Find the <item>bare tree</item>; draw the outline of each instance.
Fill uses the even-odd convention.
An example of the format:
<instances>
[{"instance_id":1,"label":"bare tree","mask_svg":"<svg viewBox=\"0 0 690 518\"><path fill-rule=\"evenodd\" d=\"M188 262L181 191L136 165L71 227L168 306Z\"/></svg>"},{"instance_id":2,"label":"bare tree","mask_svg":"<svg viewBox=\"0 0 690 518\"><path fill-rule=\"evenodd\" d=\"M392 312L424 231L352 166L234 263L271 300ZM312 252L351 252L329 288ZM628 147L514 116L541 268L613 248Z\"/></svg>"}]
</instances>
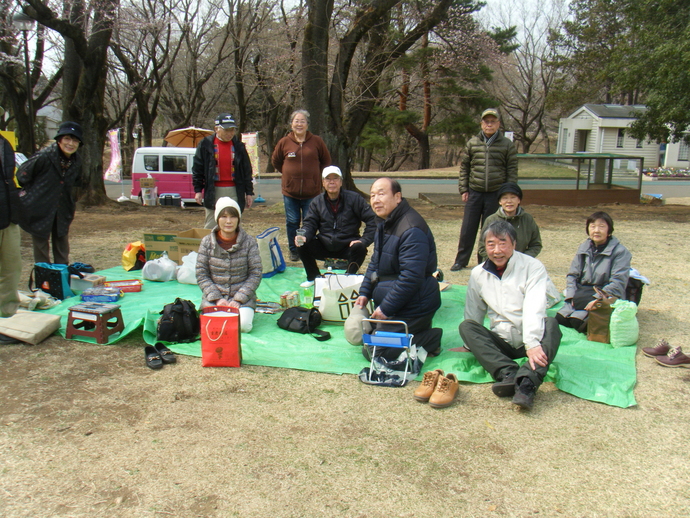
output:
<instances>
[{"instance_id":1,"label":"bare tree","mask_svg":"<svg viewBox=\"0 0 690 518\"><path fill-rule=\"evenodd\" d=\"M65 48L62 104L64 117L80 123L84 131L82 158L84 163L85 191L81 201L87 204L98 204L105 203L107 199L102 176L102 158L108 121L105 116L104 103L105 86L108 69L108 48L120 0L99 0L87 6L83 0L65 1L63 14L59 16L50 8L47 2L36 0L26 0L25 13L45 26L59 32L65 40Z\"/></svg>"},{"instance_id":2,"label":"bare tree","mask_svg":"<svg viewBox=\"0 0 690 518\"><path fill-rule=\"evenodd\" d=\"M562 23L565 12L565 6L562 0L555 0L545 3L537 4L523 0L522 3L513 3L509 7L502 5L497 7L499 15L490 17L492 21L499 20L503 29L516 25L517 31L517 41L520 46L515 52L502 56L493 63L496 74L492 82L487 84L488 90L501 102L505 125L514 131L515 140L520 145L522 153L528 153L535 143L544 138L548 146L547 128L549 121L547 110L547 103L550 90L556 78L556 69L552 64L555 56L553 47L549 45L548 38L550 32Z\"/></svg>"}]
</instances>

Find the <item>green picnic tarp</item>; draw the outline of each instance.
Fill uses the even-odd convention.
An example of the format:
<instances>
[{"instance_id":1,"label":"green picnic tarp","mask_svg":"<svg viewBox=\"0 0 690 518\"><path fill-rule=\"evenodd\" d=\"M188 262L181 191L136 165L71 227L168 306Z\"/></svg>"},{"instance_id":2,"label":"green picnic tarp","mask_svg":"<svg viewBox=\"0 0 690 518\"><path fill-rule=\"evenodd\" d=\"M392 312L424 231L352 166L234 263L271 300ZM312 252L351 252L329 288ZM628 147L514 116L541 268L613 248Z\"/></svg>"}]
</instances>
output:
<instances>
[{"instance_id":1,"label":"green picnic tarp","mask_svg":"<svg viewBox=\"0 0 690 518\"><path fill-rule=\"evenodd\" d=\"M550 368L546 381L554 382L559 389L581 398L624 408L636 405L633 391L636 381L635 346L613 348L609 345L585 340L583 335L571 329L562 328L563 338L557 356ZM369 364L361 355L361 348L350 345L344 338L341 325L325 325L320 328L331 333L332 340L320 342L311 337L281 330L276 323L279 315L257 313L254 318L253 331L241 336L243 364L257 365L342 374L356 374ZM427 359L423 371L439 368L456 374L460 381L486 383L493 381L471 353L449 351L463 345L457 329L464 312L465 286L451 285L442 295L442 306L434 317L434 326L443 328L442 352L439 356ZM113 344L142 325L145 343L152 344L156 341L156 323L163 306L178 297L191 300L198 306L201 299L201 290L195 285L180 284L174 281L164 283L145 281L141 292L125 294L119 301L125 325L124 332L110 336L109 344ZM263 280L257 292L259 300L277 302L283 292L296 289L304 279L303 269L289 268L283 273ZM60 332L64 338L70 306L80 303L80 297L73 297L46 312L62 315ZM141 271L126 272L120 266L99 272L109 280L141 279ZM198 341L192 343L176 344L169 346L175 353L201 357L201 347ZM95 343L94 338L75 336L75 340ZM550 315L554 315L557 307L549 310Z\"/></svg>"}]
</instances>

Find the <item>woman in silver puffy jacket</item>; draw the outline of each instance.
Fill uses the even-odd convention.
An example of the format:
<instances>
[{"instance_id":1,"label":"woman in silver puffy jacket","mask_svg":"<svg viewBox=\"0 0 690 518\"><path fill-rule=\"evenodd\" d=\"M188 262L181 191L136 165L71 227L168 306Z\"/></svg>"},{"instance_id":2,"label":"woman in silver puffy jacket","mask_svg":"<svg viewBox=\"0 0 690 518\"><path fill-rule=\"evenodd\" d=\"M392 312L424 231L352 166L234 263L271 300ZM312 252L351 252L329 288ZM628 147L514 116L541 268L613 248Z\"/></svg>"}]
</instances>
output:
<instances>
[{"instance_id":1,"label":"woman in silver puffy jacket","mask_svg":"<svg viewBox=\"0 0 690 518\"><path fill-rule=\"evenodd\" d=\"M212 306L228 306L238 308L240 313L240 324L242 333L251 331L256 301L256 291L262 279L262 264L256 239L248 234L240 227L241 211L236 201L228 197L221 197L216 201L215 214L216 225L210 234L204 237L200 243L196 267L197 282L203 293L201 308Z\"/></svg>"},{"instance_id":2,"label":"woman in silver puffy jacket","mask_svg":"<svg viewBox=\"0 0 690 518\"><path fill-rule=\"evenodd\" d=\"M631 263L631 253L613 235L614 226L611 217L605 212L598 211L590 215L586 222L586 231L589 238L580 245L572 262L568 273L564 307L555 315L560 325L576 329L581 332L586 332L586 323L589 312L594 306L598 297L595 287L610 297L625 298Z\"/></svg>"}]
</instances>

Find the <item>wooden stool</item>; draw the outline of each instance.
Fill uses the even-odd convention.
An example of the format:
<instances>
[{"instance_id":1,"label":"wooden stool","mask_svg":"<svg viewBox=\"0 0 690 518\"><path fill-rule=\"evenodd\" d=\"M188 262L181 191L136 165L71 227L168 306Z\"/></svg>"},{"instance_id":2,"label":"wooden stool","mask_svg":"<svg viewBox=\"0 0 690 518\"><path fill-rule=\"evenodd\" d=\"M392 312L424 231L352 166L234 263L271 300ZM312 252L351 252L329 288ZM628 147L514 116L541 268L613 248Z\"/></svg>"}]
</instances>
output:
<instances>
[{"instance_id":1,"label":"wooden stool","mask_svg":"<svg viewBox=\"0 0 690 518\"><path fill-rule=\"evenodd\" d=\"M74 335L86 336L94 338L98 344L102 344L107 343L110 336L115 333L120 332L124 329L123 319L121 314L120 305L116 304L111 304L91 302L83 302L83 303L70 307L70 311L65 336L68 340Z\"/></svg>"}]
</instances>

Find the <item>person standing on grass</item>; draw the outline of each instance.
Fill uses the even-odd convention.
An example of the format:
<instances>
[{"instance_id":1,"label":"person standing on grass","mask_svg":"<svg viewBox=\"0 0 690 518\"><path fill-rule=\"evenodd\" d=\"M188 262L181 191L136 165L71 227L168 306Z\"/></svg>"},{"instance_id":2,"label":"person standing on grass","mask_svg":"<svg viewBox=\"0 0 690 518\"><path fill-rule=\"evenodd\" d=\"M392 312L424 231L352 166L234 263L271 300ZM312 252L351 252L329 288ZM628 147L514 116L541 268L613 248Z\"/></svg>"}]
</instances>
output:
<instances>
[{"instance_id":1,"label":"person standing on grass","mask_svg":"<svg viewBox=\"0 0 690 518\"><path fill-rule=\"evenodd\" d=\"M221 113L215 120L215 135L210 135L201 140L197 147L193 163L192 176L196 202L203 205L205 209L205 217L204 228L211 228L215 227L214 213L217 200L222 197L230 197L238 203L241 211L252 206L254 193L252 175L252 166L245 146L236 133L237 126L232 115L227 113Z\"/></svg>"},{"instance_id":2,"label":"person standing on grass","mask_svg":"<svg viewBox=\"0 0 690 518\"><path fill-rule=\"evenodd\" d=\"M500 130L499 115L497 109L487 109L481 115L481 132L468 141L461 164L459 180L459 190L465 206L457 254L450 271L459 271L468 266L475 242L478 230L483 222L499 208L497 190L506 182L518 182L518 166L516 149L512 141L504 136Z\"/></svg>"},{"instance_id":3,"label":"person standing on grass","mask_svg":"<svg viewBox=\"0 0 690 518\"><path fill-rule=\"evenodd\" d=\"M308 131L309 121L309 114L306 110L300 109L293 112L290 118L291 130L289 134L278 141L272 155L272 164L282 175L281 183L286 217L286 229L291 261L296 262L300 259L295 243L296 231L306 216L312 199L321 193L321 174L324 168L331 165L331 157L326 145L322 139Z\"/></svg>"},{"instance_id":4,"label":"person standing on grass","mask_svg":"<svg viewBox=\"0 0 690 518\"><path fill-rule=\"evenodd\" d=\"M548 277L545 267L540 261L515 250L517 234L513 226L505 220L497 220L487 226L481 237L484 242L488 258L484 263L473 267L467 287L464 320L458 328L465 345L474 355L482 366L496 381L492 386L492 391L499 397L513 397L512 403L523 409L532 409L535 395L557 353L562 335L556 318L546 316L546 296ZM528 359L520 367L515 360L524 357ZM490 322L488 329L482 325L487 314Z\"/></svg>"},{"instance_id":5,"label":"person standing on grass","mask_svg":"<svg viewBox=\"0 0 690 518\"><path fill-rule=\"evenodd\" d=\"M22 268L21 264L19 218L18 190L15 180L15 161L14 150L8 141L0 134L0 173L2 177L2 184L0 190L0 317L9 317L15 314L19 305L19 298L17 290ZM0 344L18 343L20 341L0 333ZM0 112L5 112L0 107Z\"/></svg>"},{"instance_id":6,"label":"person standing on grass","mask_svg":"<svg viewBox=\"0 0 690 518\"><path fill-rule=\"evenodd\" d=\"M68 121L61 124L55 138L55 143L35 154L20 166L17 172L17 180L21 188L19 193L21 210L20 226L32 236L34 261L48 263L69 264L69 229L76 210L76 205L73 195L73 189L82 185L82 161L78 151L83 141L81 126L75 122ZM50 242L52 238L53 261L50 258Z\"/></svg>"}]
</instances>

